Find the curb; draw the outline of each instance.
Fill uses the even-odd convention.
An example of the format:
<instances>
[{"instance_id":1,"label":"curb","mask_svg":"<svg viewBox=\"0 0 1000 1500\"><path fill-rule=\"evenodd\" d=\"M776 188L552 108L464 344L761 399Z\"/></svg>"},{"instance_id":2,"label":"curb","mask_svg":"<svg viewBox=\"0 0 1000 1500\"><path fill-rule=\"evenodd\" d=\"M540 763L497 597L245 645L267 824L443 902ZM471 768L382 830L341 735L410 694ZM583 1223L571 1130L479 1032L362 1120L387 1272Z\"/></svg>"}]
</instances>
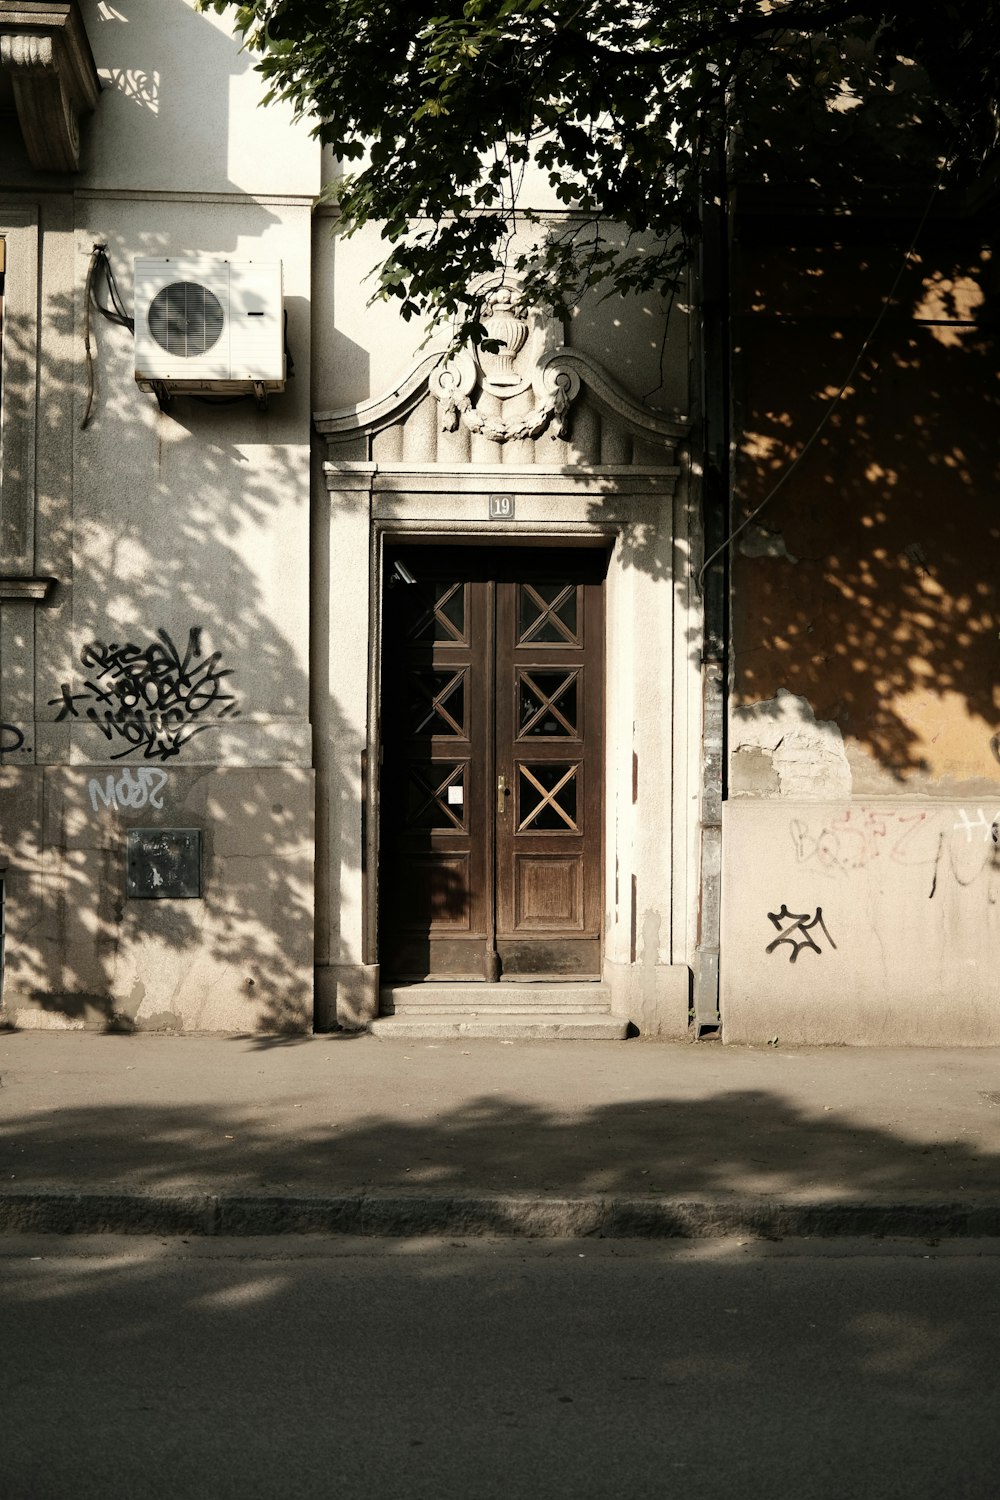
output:
<instances>
[{"instance_id":1,"label":"curb","mask_svg":"<svg viewBox=\"0 0 1000 1500\"><path fill-rule=\"evenodd\" d=\"M159 1194L110 1191L90 1192L48 1191L0 1194L0 1234L116 1234L198 1236L266 1236L290 1234L334 1234L373 1237L453 1236L507 1238L718 1238L737 1235L765 1238L869 1236L1000 1238L1000 1203L835 1201L793 1203L756 1199L718 1201L603 1197L544 1198L535 1196L455 1197L353 1193L317 1196L218 1194Z\"/></svg>"}]
</instances>

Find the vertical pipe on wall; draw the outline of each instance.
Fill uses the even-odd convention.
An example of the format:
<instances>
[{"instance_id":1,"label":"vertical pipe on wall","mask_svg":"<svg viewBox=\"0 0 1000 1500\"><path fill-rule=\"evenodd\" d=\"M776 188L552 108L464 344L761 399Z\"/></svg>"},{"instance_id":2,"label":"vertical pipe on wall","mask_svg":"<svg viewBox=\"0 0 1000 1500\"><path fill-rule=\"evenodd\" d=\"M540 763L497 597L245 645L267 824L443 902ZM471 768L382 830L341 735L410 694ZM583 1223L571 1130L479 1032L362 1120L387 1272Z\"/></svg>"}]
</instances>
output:
<instances>
[{"instance_id":1,"label":"vertical pipe on wall","mask_svg":"<svg viewBox=\"0 0 1000 1500\"><path fill-rule=\"evenodd\" d=\"M330 589L331 496L326 483L319 440L313 443L310 532L310 603L309 672L310 718L312 729L312 763L316 774L315 793L316 851L314 878L314 1031L331 1030L335 1024L335 998L328 983L334 958L331 928L334 876L331 864L330 808L333 753L331 726L329 614Z\"/></svg>"},{"instance_id":2,"label":"vertical pipe on wall","mask_svg":"<svg viewBox=\"0 0 1000 1500\"><path fill-rule=\"evenodd\" d=\"M729 387L730 312L729 301L730 226L724 139L719 141L708 179L703 203L699 266L700 302L700 391L702 442L702 493L704 556L708 557L721 548L718 556L706 570L703 581L702 700L702 781L701 794L699 918L693 993L695 1037L718 1033L721 1023L719 1003L722 849L722 807L726 790L726 717L728 617L728 549L723 545L728 532L730 474Z\"/></svg>"}]
</instances>

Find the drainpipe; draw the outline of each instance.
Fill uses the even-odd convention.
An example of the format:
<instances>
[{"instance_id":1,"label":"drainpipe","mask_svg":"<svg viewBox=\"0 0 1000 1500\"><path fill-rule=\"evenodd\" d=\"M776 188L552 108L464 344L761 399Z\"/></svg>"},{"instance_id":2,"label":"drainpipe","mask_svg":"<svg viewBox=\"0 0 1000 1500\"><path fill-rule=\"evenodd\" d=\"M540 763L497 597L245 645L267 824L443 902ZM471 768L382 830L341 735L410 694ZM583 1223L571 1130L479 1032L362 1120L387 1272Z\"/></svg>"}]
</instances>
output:
<instances>
[{"instance_id":1,"label":"drainpipe","mask_svg":"<svg viewBox=\"0 0 1000 1500\"><path fill-rule=\"evenodd\" d=\"M699 265L700 299L700 397L702 420L702 512L705 558L722 549L703 575L703 634L701 664L702 704L702 763L698 932L693 990L693 1021L696 1039L720 1035L722 1022L719 1003L722 854L722 806L726 796L727 730L729 548L723 545L729 529L730 455L730 300L729 295L730 227L725 149L720 143L703 207Z\"/></svg>"}]
</instances>

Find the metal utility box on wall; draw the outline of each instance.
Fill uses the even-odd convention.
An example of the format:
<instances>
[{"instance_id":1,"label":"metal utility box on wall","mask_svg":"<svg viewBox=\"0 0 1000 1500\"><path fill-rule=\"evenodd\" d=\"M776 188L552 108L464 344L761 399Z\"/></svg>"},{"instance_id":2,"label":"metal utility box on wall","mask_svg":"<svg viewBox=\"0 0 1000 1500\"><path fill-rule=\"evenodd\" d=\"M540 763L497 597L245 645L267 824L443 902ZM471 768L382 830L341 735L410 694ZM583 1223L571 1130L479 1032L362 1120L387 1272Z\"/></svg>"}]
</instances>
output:
<instances>
[{"instance_id":1,"label":"metal utility box on wall","mask_svg":"<svg viewBox=\"0 0 1000 1500\"><path fill-rule=\"evenodd\" d=\"M202 893L201 829L130 828L127 832L126 896L131 899L199 899Z\"/></svg>"},{"instance_id":2,"label":"metal utility box on wall","mask_svg":"<svg viewBox=\"0 0 1000 1500\"><path fill-rule=\"evenodd\" d=\"M282 391L285 383L282 277L281 261L231 261L201 257L177 259L140 258L135 261L135 379L142 390L153 391L160 387L175 392L233 393Z\"/></svg>"}]
</instances>

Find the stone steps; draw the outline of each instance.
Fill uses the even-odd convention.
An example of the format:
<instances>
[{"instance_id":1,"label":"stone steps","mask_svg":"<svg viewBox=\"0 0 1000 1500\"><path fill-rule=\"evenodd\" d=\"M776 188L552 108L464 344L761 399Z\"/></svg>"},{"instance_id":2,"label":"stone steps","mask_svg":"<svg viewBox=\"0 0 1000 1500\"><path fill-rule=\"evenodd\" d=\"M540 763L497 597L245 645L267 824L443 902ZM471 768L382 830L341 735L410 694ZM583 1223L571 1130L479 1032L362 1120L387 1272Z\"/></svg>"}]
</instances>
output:
<instances>
[{"instance_id":1,"label":"stone steps","mask_svg":"<svg viewBox=\"0 0 1000 1500\"><path fill-rule=\"evenodd\" d=\"M574 1040L586 1039L623 1040L629 1027L626 1019L611 1015L609 986L596 982L505 982L497 983L431 982L383 987L380 993L381 1016L368 1027L375 1035L385 1037L478 1037L511 1040L549 1039Z\"/></svg>"}]
</instances>

